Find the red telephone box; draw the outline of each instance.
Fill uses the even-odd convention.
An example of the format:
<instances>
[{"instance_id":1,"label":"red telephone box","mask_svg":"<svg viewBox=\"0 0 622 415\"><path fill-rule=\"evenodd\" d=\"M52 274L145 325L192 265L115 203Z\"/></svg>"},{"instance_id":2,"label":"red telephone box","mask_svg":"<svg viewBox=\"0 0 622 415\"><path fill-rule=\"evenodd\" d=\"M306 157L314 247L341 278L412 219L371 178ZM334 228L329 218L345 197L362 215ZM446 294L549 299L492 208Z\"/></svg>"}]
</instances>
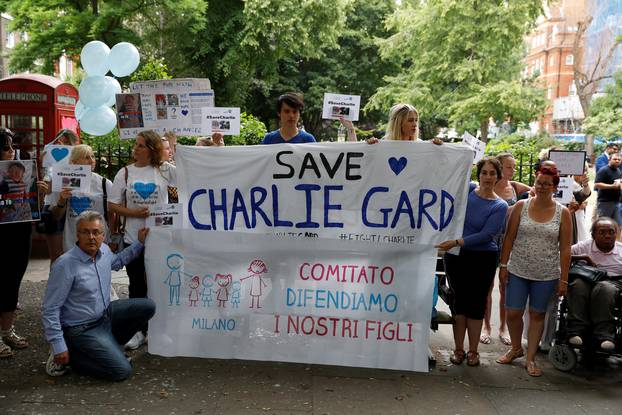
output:
<instances>
[{"instance_id":1,"label":"red telephone box","mask_svg":"<svg viewBox=\"0 0 622 415\"><path fill-rule=\"evenodd\" d=\"M63 128L67 128L79 134L79 126L74 114L75 106L78 100L78 91L73 85L50 76L38 74L21 74L8 77L0 80L0 126L11 129L15 133L21 133L30 139L37 154L33 154L39 161L44 145L52 141L58 131Z\"/></svg>"}]
</instances>

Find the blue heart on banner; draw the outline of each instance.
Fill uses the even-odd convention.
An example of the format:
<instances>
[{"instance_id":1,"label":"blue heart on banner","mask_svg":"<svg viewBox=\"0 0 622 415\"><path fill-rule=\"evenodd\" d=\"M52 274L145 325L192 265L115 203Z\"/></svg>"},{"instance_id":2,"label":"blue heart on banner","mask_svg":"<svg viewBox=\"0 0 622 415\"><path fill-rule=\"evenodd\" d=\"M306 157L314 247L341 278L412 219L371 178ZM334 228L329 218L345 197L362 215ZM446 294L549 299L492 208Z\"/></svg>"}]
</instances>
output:
<instances>
[{"instance_id":1,"label":"blue heart on banner","mask_svg":"<svg viewBox=\"0 0 622 415\"><path fill-rule=\"evenodd\" d=\"M66 148L53 148L51 152L52 156L57 162L65 158L69 154L69 150Z\"/></svg>"},{"instance_id":2,"label":"blue heart on banner","mask_svg":"<svg viewBox=\"0 0 622 415\"><path fill-rule=\"evenodd\" d=\"M187 116L189 112L189 111L185 109L181 111L182 115Z\"/></svg>"},{"instance_id":3,"label":"blue heart on banner","mask_svg":"<svg viewBox=\"0 0 622 415\"><path fill-rule=\"evenodd\" d=\"M85 211L90 209L91 207L91 199L88 197L80 197L72 196L70 199L70 205L74 212L79 215L80 214Z\"/></svg>"},{"instance_id":4,"label":"blue heart on banner","mask_svg":"<svg viewBox=\"0 0 622 415\"><path fill-rule=\"evenodd\" d=\"M154 183L149 183L135 182L133 186L134 186L134 190L144 199L146 200L156 189L156 184Z\"/></svg>"},{"instance_id":5,"label":"blue heart on banner","mask_svg":"<svg viewBox=\"0 0 622 415\"><path fill-rule=\"evenodd\" d=\"M388 162L392 171L394 172L396 176L400 174L407 164L407 160L404 156L399 159L394 158L396 157L392 157L390 158L389 158Z\"/></svg>"}]
</instances>

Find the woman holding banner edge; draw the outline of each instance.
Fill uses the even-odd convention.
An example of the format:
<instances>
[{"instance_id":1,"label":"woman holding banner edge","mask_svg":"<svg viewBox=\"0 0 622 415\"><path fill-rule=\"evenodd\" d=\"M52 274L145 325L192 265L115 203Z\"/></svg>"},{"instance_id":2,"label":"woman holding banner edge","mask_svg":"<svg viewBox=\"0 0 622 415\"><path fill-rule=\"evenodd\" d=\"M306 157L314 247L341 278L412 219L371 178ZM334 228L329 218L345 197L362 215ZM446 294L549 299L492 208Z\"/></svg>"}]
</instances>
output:
<instances>
[{"instance_id":1,"label":"woman holding banner edge","mask_svg":"<svg viewBox=\"0 0 622 415\"><path fill-rule=\"evenodd\" d=\"M168 186L176 186L176 167L163 160L163 145L162 138L155 132L151 130L138 132L133 151L133 163L121 169L115 176L108 204L109 210L125 218L125 222L123 239L126 244L131 244L138 240L138 231L145 226L145 220L149 215L149 206L168 204ZM143 252L125 267L129 278L129 298L147 298L147 284ZM140 331L127 343L126 348L135 349L145 343L146 326Z\"/></svg>"}]
</instances>

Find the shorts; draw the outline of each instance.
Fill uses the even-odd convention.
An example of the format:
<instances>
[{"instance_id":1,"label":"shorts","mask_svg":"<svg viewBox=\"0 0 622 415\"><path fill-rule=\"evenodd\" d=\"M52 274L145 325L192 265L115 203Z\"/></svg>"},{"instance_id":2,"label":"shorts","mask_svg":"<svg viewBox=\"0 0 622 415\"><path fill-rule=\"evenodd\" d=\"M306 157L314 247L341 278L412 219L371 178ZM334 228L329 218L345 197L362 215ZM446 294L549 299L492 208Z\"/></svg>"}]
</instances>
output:
<instances>
[{"instance_id":1,"label":"shorts","mask_svg":"<svg viewBox=\"0 0 622 415\"><path fill-rule=\"evenodd\" d=\"M509 272L505 298L505 307L509 309L520 310L525 309L527 298L529 298L529 309L542 314L546 313L549 301L559 284L559 279L542 281L538 280L531 280L520 277Z\"/></svg>"}]
</instances>

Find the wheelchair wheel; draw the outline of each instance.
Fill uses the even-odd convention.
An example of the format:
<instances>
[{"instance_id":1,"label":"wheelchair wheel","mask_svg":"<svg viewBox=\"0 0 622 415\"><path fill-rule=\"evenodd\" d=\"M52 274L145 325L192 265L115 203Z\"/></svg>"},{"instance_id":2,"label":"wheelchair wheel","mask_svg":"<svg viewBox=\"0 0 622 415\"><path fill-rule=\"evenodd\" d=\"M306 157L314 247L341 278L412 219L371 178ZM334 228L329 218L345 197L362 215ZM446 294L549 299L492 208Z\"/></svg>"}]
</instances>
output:
<instances>
[{"instance_id":1,"label":"wheelchair wheel","mask_svg":"<svg viewBox=\"0 0 622 415\"><path fill-rule=\"evenodd\" d=\"M572 370L575 366L577 362L577 355L573 349L566 345L562 345L554 344L550 350L548 356L549 360L556 369L566 372Z\"/></svg>"}]
</instances>

